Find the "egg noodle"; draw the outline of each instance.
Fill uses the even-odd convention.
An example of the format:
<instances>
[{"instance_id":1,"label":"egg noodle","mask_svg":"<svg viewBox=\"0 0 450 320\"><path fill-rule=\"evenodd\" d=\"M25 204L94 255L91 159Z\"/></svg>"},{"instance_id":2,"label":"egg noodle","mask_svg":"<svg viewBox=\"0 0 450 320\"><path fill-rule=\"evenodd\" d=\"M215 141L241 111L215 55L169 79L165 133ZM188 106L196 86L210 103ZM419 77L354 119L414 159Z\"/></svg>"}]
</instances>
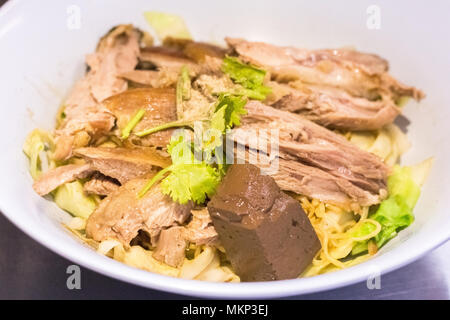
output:
<instances>
[{"instance_id":1,"label":"egg noodle","mask_svg":"<svg viewBox=\"0 0 450 320\"><path fill-rule=\"evenodd\" d=\"M301 276L308 277L338 270L360 263L368 259L377 252L376 244L369 241L368 253L349 258L355 243L371 239L381 231L381 226L379 222L369 218L369 207L352 206L352 208L347 208L294 194L302 206L313 226L321 243L322 247L313 260L311 264ZM67 225L68 229L100 253L130 266L156 273L180 278L222 282L240 282L239 277L233 272L222 247L198 246L191 244L186 251L186 255L183 265L178 268L172 267L153 258L153 251L138 245L126 247L117 240L107 240L100 242L95 241L86 237L84 232L86 220L76 216ZM409 143L406 137L396 125L391 124L378 131L354 132L338 132L360 148L380 156L389 165L393 165L398 162L400 156L409 149ZM373 231L360 237L356 236L354 232L364 223L370 223L375 227Z\"/></svg>"},{"instance_id":2,"label":"egg noodle","mask_svg":"<svg viewBox=\"0 0 450 320\"><path fill-rule=\"evenodd\" d=\"M187 250L185 259L181 267L177 268L168 265L153 258L153 251L138 245L126 247L118 241L113 239L100 242L94 240L86 237L84 232L86 220L78 217L75 217L70 220L66 227L85 243L94 249L99 253L124 263L130 266L159 274L186 279L193 279L206 281L223 282L240 282L239 277L234 273L229 265L225 260L224 250L222 247L198 246L191 244Z\"/></svg>"}]
</instances>

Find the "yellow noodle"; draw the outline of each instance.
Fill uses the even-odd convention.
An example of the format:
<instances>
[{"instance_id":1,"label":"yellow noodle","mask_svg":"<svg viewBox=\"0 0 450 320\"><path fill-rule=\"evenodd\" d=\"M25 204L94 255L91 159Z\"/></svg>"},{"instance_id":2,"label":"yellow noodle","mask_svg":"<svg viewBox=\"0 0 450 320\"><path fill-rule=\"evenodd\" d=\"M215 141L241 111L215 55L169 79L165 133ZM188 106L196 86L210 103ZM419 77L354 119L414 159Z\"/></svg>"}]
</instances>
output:
<instances>
[{"instance_id":1,"label":"yellow noodle","mask_svg":"<svg viewBox=\"0 0 450 320\"><path fill-rule=\"evenodd\" d=\"M372 219L368 219L369 207L362 207L358 205L352 205L351 209L338 206L334 204L329 204L322 202L317 199L310 199L298 195L298 199L309 218L315 230L322 245L322 248L314 258L309 268L304 272L302 276L312 276L345 268L352 264L351 261L363 261L360 257L344 262L339 260L348 256L355 242L369 239L377 235L381 229L381 225ZM377 228L369 235L357 238L352 236L354 230L366 222L371 223Z\"/></svg>"},{"instance_id":2,"label":"yellow noodle","mask_svg":"<svg viewBox=\"0 0 450 320\"><path fill-rule=\"evenodd\" d=\"M371 219L364 219L364 223L368 222L374 225L375 225L376 229L372 232L364 236L360 237L352 237L353 241L364 241L370 239L374 237L380 232L382 227L380 223L378 221Z\"/></svg>"}]
</instances>

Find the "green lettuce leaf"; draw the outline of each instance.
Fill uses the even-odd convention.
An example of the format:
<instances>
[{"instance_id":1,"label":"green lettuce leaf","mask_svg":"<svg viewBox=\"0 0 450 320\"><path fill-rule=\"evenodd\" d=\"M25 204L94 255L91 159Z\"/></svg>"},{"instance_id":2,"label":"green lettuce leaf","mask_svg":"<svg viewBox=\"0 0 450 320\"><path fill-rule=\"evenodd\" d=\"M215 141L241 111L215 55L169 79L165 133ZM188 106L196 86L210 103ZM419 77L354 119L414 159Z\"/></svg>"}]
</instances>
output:
<instances>
[{"instance_id":1,"label":"green lettuce leaf","mask_svg":"<svg viewBox=\"0 0 450 320\"><path fill-rule=\"evenodd\" d=\"M420 188L418 184L413 180L412 175L412 167L405 167L395 166L393 173L388 179L388 189L390 197L396 196L406 203L407 206L412 209L415 205L420 195Z\"/></svg>"},{"instance_id":2,"label":"green lettuce leaf","mask_svg":"<svg viewBox=\"0 0 450 320\"><path fill-rule=\"evenodd\" d=\"M29 158L30 164L29 170L32 177L35 181L41 174L43 169L43 165L41 157L44 151L49 167L54 167L55 165L51 158L51 154L54 150L55 147L52 135L44 130L35 129L28 135L25 141L23 146L23 150L27 157Z\"/></svg>"},{"instance_id":3,"label":"green lettuce leaf","mask_svg":"<svg viewBox=\"0 0 450 320\"><path fill-rule=\"evenodd\" d=\"M370 215L370 218L377 221L381 224L381 230L374 239L379 249L390 240L396 236L399 231L409 226L414 220L413 210L417 202L420 195L420 187L424 182L432 165L432 159L428 159L418 165L409 167L405 167L395 166L392 174L388 179L388 187L389 197L385 200L381 202L378 208L374 213ZM369 223L364 223L357 232L351 235L357 237L369 234L373 231L374 226ZM355 243L351 254L357 254L366 251L368 241L362 241Z\"/></svg>"},{"instance_id":4,"label":"green lettuce leaf","mask_svg":"<svg viewBox=\"0 0 450 320\"><path fill-rule=\"evenodd\" d=\"M380 247L384 245L388 241L397 235L397 231L402 228L409 226L414 220L413 211L412 213L413 208L408 203L409 196L404 197L400 195L393 195L381 203L380 206L376 212L371 218L377 221L381 224L382 228L379 234L375 238L377 246Z\"/></svg>"},{"instance_id":5,"label":"green lettuce leaf","mask_svg":"<svg viewBox=\"0 0 450 320\"><path fill-rule=\"evenodd\" d=\"M64 210L68 212L74 216L79 217L86 219L90 216L91 213L95 210L97 205L95 200L93 197L85 195L81 181L75 181L70 183L67 183L57 188L54 194L54 200L57 205Z\"/></svg>"},{"instance_id":6,"label":"green lettuce leaf","mask_svg":"<svg viewBox=\"0 0 450 320\"><path fill-rule=\"evenodd\" d=\"M372 223L363 223L358 229L351 233L351 236L357 238L363 237L370 234L371 233L376 229L375 225ZM368 241L358 241L353 245L352 252L353 255L356 255L360 253L364 252L368 250Z\"/></svg>"},{"instance_id":7,"label":"green lettuce leaf","mask_svg":"<svg viewBox=\"0 0 450 320\"><path fill-rule=\"evenodd\" d=\"M149 24L155 31L159 39L163 40L168 37L180 39L192 39L191 35L183 19L179 16L171 14L160 12L152 11L144 12L144 16Z\"/></svg>"}]
</instances>

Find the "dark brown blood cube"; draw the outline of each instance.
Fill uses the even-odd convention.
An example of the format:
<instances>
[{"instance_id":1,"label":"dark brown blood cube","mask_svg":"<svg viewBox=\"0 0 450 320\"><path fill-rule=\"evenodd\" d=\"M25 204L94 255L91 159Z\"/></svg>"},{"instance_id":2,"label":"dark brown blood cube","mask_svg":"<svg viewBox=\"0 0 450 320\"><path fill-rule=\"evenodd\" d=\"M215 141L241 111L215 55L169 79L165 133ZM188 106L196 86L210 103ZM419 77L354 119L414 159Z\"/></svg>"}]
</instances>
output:
<instances>
[{"instance_id":1,"label":"dark brown blood cube","mask_svg":"<svg viewBox=\"0 0 450 320\"><path fill-rule=\"evenodd\" d=\"M239 164L231 166L217 191L208 204L208 209L215 228L230 260L234 270L240 277L242 281L258 281L277 280L295 278L299 276L311 262L315 255L321 247L319 240L308 218L298 201L282 192L272 177L260 174L260 169L250 164Z\"/></svg>"}]
</instances>

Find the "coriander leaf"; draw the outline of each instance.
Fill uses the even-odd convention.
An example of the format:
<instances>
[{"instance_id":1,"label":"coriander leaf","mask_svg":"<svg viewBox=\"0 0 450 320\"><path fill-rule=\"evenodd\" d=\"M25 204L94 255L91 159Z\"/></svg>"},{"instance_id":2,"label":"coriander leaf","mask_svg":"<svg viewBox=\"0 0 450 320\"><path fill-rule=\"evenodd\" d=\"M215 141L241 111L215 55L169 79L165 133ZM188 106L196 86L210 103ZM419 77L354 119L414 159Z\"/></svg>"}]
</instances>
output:
<instances>
[{"instance_id":1,"label":"coriander leaf","mask_svg":"<svg viewBox=\"0 0 450 320\"><path fill-rule=\"evenodd\" d=\"M263 84L266 73L266 71L251 65L242 62L237 58L228 56L224 58L222 66L222 71L226 74L236 83L242 85L245 89L238 93L246 95L251 98L259 100L264 100L271 89Z\"/></svg>"},{"instance_id":2,"label":"coriander leaf","mask_svg":"<svg viewBox=\"0 0 450 320\"><path fill-rule=\"evenodd\" d=\"M204 135L202 139L202 147L205 161L209 162L212 157L216 152L218 148L222 146L223 142L222 134L226 132L226 130L240 124L240 117L248 112L245 110L246 98L240 96L228 94L221 94L219 97L215 110L216 110L212 116L209 124L209 128Z\"/></svg>"},{"instance_id":3,"label":"coriander leaf","mask_svg":"<svg viewBox=\"0 0 450 320\"><path fill-rule=\"evenodd\" d=\"M181 144L184 144L186 140L186 138L184 135L184 131L183 131L176 134L172 135L170 139L169 143L167 146L168 153L171 154L172 160L173 162L174 160L174 155L172 155L174 148Z\"/></svg>"},{"instance_id":4,"label":"coriander leaf","mask_svg":"<svg viewBox=\"0 0 450 320\"><path fill-rule=\"evenodd\" d=\"M168 151L171 156L172 162L174 164L193 164L195 161L192 144L187 137L188 133L184 130L179 133L172 136L169 144L167 147Z\"/></svg>"},{"instance_id":5,"label":"coriander leaf","mask_svg":"<svg viewBox=\"0 0 450 320\"><path fill-rule=\"evenodd\" d=\"M178 164L173 166L170 173L161 183L162 192L165 194L170 196L173 200L182 204L186 203L191 200L198 204L204 203L206 196L211 197L214 193L216 188L220 182L220 177L216 169L204 163L199 164Z\"/></svg>"},{"instance_id":6,"label":"coriander leaf","mask_svg":"<svg viewBox=\"0 0 450 320\"><path fill-rule=\"evenodd\" d=\"M219 106L218 107L214 113L211 119L211 123L210 124L211 128L218 130L220 132L224 132L226 128L227 123L225 118L228 105L226 103L225 105Z\"/></svg>"},{"instance_id":7,"label":"coriander leaf","mask_svg":"<svg viewBox=\"0 0 450 320\"><path fill-rule=\"evenodd\" d=\"M214 193L216 188L222 178L217 169L205 163L195 163L191 142L182 134L173 136L167 148L172 157L172 165L158 172L146 185L139 193L139 197L144 196L147 191L156 183L161 180L161 188L163 193L170 196L173 200L182 204L186 203L191 200L196 203L201 204L206 200L206 196L211 197Z\"/></svg>"},{"instance_id":8,"label":"coriander leaf","mask_svg":"<svg viewBox=\"0 0 450 320\"><path fill-rule=\"evenodd\" d=\"M228 56L224 58L222 67L222 71L230 76L231 79L238 83L242 85L246 88L253 89L262 85L266 73L267 72L263 70L249 64L246 64L240 61L238 58Z\"/></svg>"},{"instance_id":9,"label":"coriander leaf","mask_svg":"<svg viewBox=\"0 0 450 320\"><path fill-rule=\"evenodd\" d=\"M221 147L223 143L223 137L222 132L214 128L210 128L203 134L201 146L201 150L197 150L198 152L202 152L203 156L202 157L205 162L210 163L213 157L213 155L217 155L222 153L223 151Z\"/></svg>"},{"instance_id":10,"label":"coriander leaf","mask_svg":"<svg viewBox=\"0 0 450 320\"><path fill-rule=\"evenodd\" d=\"M260 100L264 100L269 93L271 92L271 87L261 86L254 89L250 89L242 88L235 91L234 93L240 95L246 96L251 99Z\"/></svg>"},{"instance_id":11,"label":"coriander leaf","mask_svg":"<svg viewBox=\"0 0 450 320\"><path fill-rule=\"evenodd\" d=\"M234 126L240 125L240 120L241 116L247 114L245 107L247 100L245 97L237 95L227 94L221 94L219 97L217 106L216 107L216 114L222 107L226 106L224 113L224 117L226 128L231 128Z\"/></svg>"}]
</instances>

